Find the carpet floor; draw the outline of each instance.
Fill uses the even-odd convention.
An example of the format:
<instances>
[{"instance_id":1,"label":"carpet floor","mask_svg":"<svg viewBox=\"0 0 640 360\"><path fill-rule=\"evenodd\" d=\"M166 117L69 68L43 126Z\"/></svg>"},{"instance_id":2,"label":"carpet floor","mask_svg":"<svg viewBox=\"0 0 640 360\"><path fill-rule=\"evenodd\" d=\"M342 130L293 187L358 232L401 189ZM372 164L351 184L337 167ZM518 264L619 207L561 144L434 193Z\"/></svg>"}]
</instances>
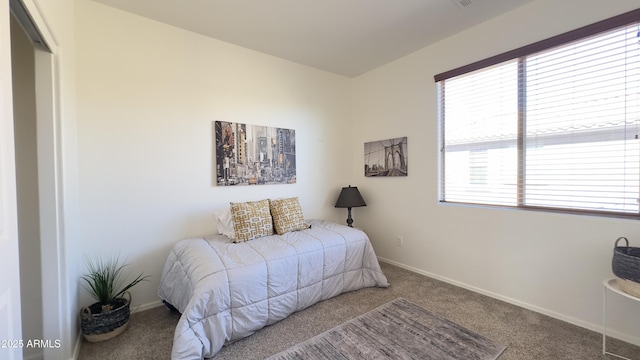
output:
<instances>
[{"instance_id":1,"label":"carpet floor","mask_svg":"<svg viewBox=\"0 0 640 360\"><path fill-rule=\"evenodd\" d=\"M226 346L215 356L213 360L244 359L264 359L285 350L294 345L307 340L399 297L404 298L436 314L478 333L491 340L507 347L499 360L616 359L602 354L602 338L601 334L528 310L405 270L385 263L380 264L391 285L387 289L369 288L343 294L315 305L261 330L251 336ZM89 360L170 359L173 335L179 316L162 307L132 314L128 329L117 337L102 343L89 343L83 340L78 360ZM611 338L607 343L608 351L633 359L640 359L640 348Z\"/></svg>"}]
</instances>

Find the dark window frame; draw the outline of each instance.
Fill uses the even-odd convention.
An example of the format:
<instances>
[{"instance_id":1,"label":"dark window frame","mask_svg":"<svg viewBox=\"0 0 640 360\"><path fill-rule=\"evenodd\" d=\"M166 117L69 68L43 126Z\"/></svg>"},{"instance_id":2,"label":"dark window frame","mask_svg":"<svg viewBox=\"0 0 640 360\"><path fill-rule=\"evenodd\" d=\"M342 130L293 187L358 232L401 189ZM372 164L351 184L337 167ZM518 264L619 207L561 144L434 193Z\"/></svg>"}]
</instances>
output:
<instances>
[{"instance_id":1,"label":"dark window frame","mask_svg":"<svg viewBox=\"0 0 640 360\"><path fill-rule=\"evenodd\" d=\"M613 29L617 27L626 25L640 20L640 8L623 14L610 18L543 40L497 55L466 65L435 75L433 79L437 82L504 62L510 60L526 56L577 40Z\"/></svg>"}]
</instances>

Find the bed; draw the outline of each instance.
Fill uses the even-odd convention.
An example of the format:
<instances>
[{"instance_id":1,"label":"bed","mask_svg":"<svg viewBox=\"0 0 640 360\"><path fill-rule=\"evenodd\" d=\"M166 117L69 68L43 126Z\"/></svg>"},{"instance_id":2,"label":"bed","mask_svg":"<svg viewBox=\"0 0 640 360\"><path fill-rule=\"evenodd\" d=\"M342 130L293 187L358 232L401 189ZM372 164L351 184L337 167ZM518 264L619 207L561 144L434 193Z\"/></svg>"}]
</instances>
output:
<instances>
[{"instance_id":1,"label":"bed","mask_svg":"<svg viewBox=\"0 0 640 360\"><path fill-rule=\"evenodd\" d=\"M388 287L388 282L381 270L375 254L367 235L361 230L321 220L305 221L305 229L255 238L250 241L234 243L226 235L218 234L203 238L195 238L182 240L175 244L166 261L158 293L163 301L181 313L173 339L172 359L200 359L212 357L226 344L248 336L262 328L285 318L295 312L342 293L368 287Z\"/></svg>"}]
</instances>

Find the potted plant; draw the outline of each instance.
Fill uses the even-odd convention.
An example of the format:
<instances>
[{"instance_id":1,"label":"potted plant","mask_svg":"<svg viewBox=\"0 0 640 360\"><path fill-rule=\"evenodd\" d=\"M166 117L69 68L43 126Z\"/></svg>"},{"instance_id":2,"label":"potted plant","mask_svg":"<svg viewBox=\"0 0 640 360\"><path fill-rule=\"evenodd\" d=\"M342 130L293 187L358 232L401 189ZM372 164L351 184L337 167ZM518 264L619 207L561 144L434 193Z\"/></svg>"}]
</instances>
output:
<instances>
[{"instance_id":1,"label":"potted plant","mask_svg":"<svg viewBox=\"0 0 640 360\"><path fill-rule=\"evenodd\" d=\"M97 342L110 339L120 334L126 329L129 320L131 296L128 290L140 282L148 279L149 275L145 276L141 272L133 281L126 283L123 271L127 264L121 264L116 256L106 259L98 258L85 260L89 272L81 277L84 286L96 302L88 307L83 308L81 312L81 327L85 339L90 342Z\"/></svg>"}]
</instances>

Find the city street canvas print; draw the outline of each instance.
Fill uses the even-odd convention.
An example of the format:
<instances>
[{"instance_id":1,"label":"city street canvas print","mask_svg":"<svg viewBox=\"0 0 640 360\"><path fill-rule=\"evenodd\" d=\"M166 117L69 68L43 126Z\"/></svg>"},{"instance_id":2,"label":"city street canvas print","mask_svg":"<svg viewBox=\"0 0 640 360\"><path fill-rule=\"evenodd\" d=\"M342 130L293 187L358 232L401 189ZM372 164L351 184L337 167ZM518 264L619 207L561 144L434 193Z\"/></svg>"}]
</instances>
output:
<instances>
[{"instance_id":1,"label":"city street canvas print","mask_svg":"<svg viewBox=\"0 0 640 360\"><path fill-rule=\"evenodd\" d=\"M397 138L364 143L365 171L365 177L386 176L407 176L408 172L407 153L407 137Z\"/></svg>"},{"instance_id":2,"label":"city street canvas print","mask_svg":"<svg viewBox=\"0 0 640 360\"><path fill-rule=\"evenodd\" d=\"M215 168L216 182L218 186L277 184L296 183L295 130L271 127L219 121L214 121L215 150Z\"/></svg>"}]
</instances>

